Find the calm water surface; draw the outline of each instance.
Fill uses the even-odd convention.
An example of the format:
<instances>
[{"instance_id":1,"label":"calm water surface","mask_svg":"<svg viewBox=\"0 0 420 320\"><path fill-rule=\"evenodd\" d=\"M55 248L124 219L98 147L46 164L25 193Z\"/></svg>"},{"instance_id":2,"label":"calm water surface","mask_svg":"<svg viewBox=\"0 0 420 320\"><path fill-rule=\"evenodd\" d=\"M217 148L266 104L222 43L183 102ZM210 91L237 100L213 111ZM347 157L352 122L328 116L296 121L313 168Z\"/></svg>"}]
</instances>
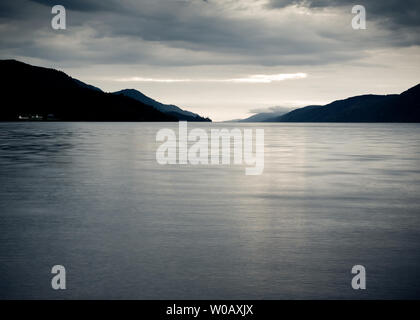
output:
<instances>
[{"instance_id":1,"label":"calm water surface","mask_svg":"<svg viewBox=\"0 0 420 320\"><path fill-rule=\"evenodd\" d=\"M0 123L0 298L117 299L203 299L420 298L420 124L189 124L189 128L265 128L265 170L261 176L245 176L244 166L160 166L155 159L157 131L163 127L177 129L177 123ZM67 291L51 290L51 267L58 263L67 268ZM351 288L351 266L363 264L367 271L367 291L356 291Z\"/></svg>"}]
</instances>

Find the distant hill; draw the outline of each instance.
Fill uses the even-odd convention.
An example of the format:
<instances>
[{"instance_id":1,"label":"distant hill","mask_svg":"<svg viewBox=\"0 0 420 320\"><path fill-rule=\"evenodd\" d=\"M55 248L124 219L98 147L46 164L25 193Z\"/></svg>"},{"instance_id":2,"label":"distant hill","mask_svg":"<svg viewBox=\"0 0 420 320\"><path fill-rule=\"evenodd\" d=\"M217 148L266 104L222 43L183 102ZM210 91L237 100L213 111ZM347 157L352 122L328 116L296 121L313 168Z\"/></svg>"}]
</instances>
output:
<instances>
[{"instance_id":1,"label":"distant hill","mask_svg":"<svg viewBox=\"0 0 420 320\"><path fill-rule=\"evenodd\" d=\"M386 95L365 95L353 97L342 100L338 100L323 106L309 106L294 110L284 115L263 120L263 121L280 122L420 122L420 83L414 87L400 94Z\"/></svg>"},{"instance_id":2,"label":"distant hill","mask_svg":"<svg viewBox=\"0 0 420 320\"><path fill-rule=\"evenodd\" d=\"M280 116L278 115L273 115L273 113L260 113L256 114L244 119L237 120L237 122L262 122L267 121L275 116Z\"/></svg>"},{"instance_id":3,"label":"distant hill","mask_svg":"<svg viewBox=\"0 0 420 320\"><path fill-rule=\"evenodd\" d=\"M232 120L232 122L270 122L275 121L272 119L274 119L289 112L290 109L283 108L280 110L275 110L267 112L263 112L257 113L247 118L238 120Z\"/></svg>"},{"instance_id":4,"label":"distant hill","mask_svg":"<svg viewBox=\"0 0 420 320\"><path fill-rule=\"evenodd\" d=\"M74 81L79 84L79 86L94 90L96 91L103 92L101 89L96 87L92 85L87 84L77 79L75 79L73 78Z\"/></svg>"},{"instance_id":5,"label":"distant hill","mask_svg":"<svg viewBox=\"0 0 420 320\"><path fill-rule=\"evenodd\" d=\"M196 114L182 109L174 105L163 104L145 95L139 91L134 89L126 89L119 91L115 92L112 94L126 96L132 98L145 104L153 107L161 112L177 117L180 121L212 121L208 118L204 118Z\"/></svg>"},{"instance_id":6,"label":"distant hill","mask_svg":"<svg viewBox=\"0 0 420 320\"><path fill-rule=\"evenodd\" d=\"M163 113L150 106L128 97L103 92L99 89L72 78L63 72L51 69L33 66L14 60L0 60L1 80L0 86L1 102L0 121L14 121L19 119L40 120L49 119L67 121L179 121L176 117L169 114Z\"/></svg>"}]
</instances>

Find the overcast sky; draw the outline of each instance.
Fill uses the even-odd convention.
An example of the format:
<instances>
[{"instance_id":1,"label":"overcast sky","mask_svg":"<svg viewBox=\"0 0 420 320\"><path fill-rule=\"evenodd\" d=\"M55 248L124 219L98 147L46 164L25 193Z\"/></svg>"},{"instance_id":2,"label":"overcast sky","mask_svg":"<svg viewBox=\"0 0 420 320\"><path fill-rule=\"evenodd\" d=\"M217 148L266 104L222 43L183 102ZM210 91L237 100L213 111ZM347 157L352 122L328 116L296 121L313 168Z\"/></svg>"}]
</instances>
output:
<instances>
[{"instance_id":1,"label":"overcast sky","mask_svg":"<svg viewBox=\"0 0 420 320\"><path fill-rule=\"evenodd\" d=\"M399 93L420 82L420 0L365 0L361 1L339 0L148 0L32 0L1 0L0 5L0 58L5 59L13 58L29 63L63 70L70 75L107 91L134 88L155 99L165 103L171 103L216 120L226 120L250 116L252 112L327 103L334 100L365 93ZM54 30L51 26L51 7L61 3L67 10L67 30ZM367 13L367 30L353 30L351 21L354 16L350 9L357 4L365 5Z\"/></svg>"}]
</instances>

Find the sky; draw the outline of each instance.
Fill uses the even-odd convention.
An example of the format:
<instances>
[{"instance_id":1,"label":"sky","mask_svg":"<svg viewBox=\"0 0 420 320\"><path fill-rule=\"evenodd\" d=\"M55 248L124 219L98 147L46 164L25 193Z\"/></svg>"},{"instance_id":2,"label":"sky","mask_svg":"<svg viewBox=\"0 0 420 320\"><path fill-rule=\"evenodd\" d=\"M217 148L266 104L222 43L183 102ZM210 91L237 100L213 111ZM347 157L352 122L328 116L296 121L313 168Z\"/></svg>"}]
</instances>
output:
<instances>
[{"instance_id":1,"label":"sky","mask_svg":"<svg viewBox=\"0 0 420 320\"><path fill-rule=\"evenodd\" d=\"M1 0L0 5L0 59L18 59L28 63L62 70L71 76L110 92L126 88L134 88L161 102L174 104L217 121L244 118L257 112L291 109L308 105L329 103L334 100L367 93L378 94L400 93L420 82L420 1L416 0L311 0L81 0ZM51 8L58 3L66 8L66 30L54 30L51 26ZM352 7L359 4L366 8L366 29L352 29Z\"/></svg>"}]
</instances>

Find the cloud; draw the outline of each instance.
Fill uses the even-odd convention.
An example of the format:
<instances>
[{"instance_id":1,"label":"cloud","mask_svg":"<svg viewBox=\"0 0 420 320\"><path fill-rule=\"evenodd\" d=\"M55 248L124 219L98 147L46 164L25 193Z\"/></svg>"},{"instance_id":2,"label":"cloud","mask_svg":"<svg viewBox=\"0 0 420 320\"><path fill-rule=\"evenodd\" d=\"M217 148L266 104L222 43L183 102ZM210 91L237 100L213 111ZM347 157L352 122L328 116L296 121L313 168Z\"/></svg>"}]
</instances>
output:
<instances>
[{"instance_id":1,"label":"cloud","mask_svg":"<svg viewBox=\"0 0 420 320\"><path fill-rule=\"evenodd\" d=\"M307 77L307 73L294 73L290 74L275 74L267 75L263 74L255 75L251 75L246 77L229 79L172 79L153 78L141 77L133 77L117 78L112 80L119 82L158 82L165 83L188 82L220 82L243 83L270 83L280 81L296 79L302 79Z\"/></svg>"},{"instance_id":2,"label":"cloud","mask_svg":"<svg viewBox=\"0 0 420 320\"><path fill-rule=\"evenodd\" d=\"M272 83L272 82L288 80L293 79L299 79L306 78L308 74L304 73L295 73L291 74L280 74L266 75L262 74L258 75L253 75L243 78L231 79L225 81L231 82L246 83Z\"/></svg>"},{"instance_id":3,"label":"cloud","mask_svg":"<svg viewBox=\"0 0 420 320\"><path fill-rule=\"evenodd\" d=\"M280 67L287 66L323 66L338 63L356 62L369 56L373 51L396 47L407 47L420 44L419 32L415 29L418 11L413 0L396 5L396 1L366 1L369 18L375 10L377 17L389 18L392 23L408 27L403 33L389 28L382 28L368 21L368 30L357 32L351 28L352 13L341 4L350 5L350 0L339 1L331 0L316 1L280 0L141 0L107 0L64 0L59 3L67 8L67 30L57 32L51 28L51 7L57 2L50 0L18 0L0 3L0 58L18 57L54 61L65 66L82 66L92 64L135 65L150 65L170 67L222 65ZM229 79L232 82L267 83L281 81L273 78L255 76L251 78Z\"/></svg>"},{"instance_id":4,"label":"cloud","mask_svg":"<svg viewBox=\"0 0 420 320\"><path fill-rule=\"evenodd\" d=\"M167 66L210 65L257 65L264 66L323 65L356 61L368 55L370 50L396 46L408 46L418 43L417 33L394 34L389 30L377 29L371 24L364 33L358 33L351 29L351 13L340 12L326 13L316 10L322 3L313 1L305 13L290 5L297 1L271 1L269 6L266 0L214 0L210 1L190 0L165 1L161 0L88 1L66 0L61 2L68 10L67 29L59 32L51 29L51 6L56 2L47 0L17 1L0 4L3 13L0 17L0 53L2 57L18 56L51 60L68 64L100 63L105 64L137 64ZM236 81L263 82L271 79L239 79ZM325 5L338 6L334 1L325 1Z\"/></svg>"},{"instance_id":5,"label":"cloud","mask_svg":"<svg viewBox=\"0 0 420 320\"><path fill-rule=\"evenodd\" d=\"M114 81L121 82L155 82L166 83L185 82L190 82L194 80L190 79L161 79L153 78L135 77L129 77L125 78L120 78L114 79Z\"/></svg>"},{"instance_id":6,"label":"cloud","mask_svg":"<svg viewBox=\"0 0 420 320\"><path fill-rule=\"evenodd\" d=\"M85 12L115 11L119 11L122 6L118 6L118 1L110 0L105 1L101 0L61 0L57 2L56 0L30 0L30 1L44 5L49 7L53 7L55 5L59 4L63 6L68 10L71 10Z\"/></svg>"},{"instance_id":7,"label":"cloud","mask_svg":"<svg viewBox=\"0 0 420 320\"><path fill-rule=\"evenodd\" d=\"M383 24L389 28L402 27L420 27L420 1L416 0L407 0L403 1L399 0L364 0L359 3L353 0L269 0L269 7L274 8L284 8L288 6L295 6L306 7L312 9L340 8L349 11L348 8L361 3L366 9L368 19L380 20Z\"/></svg>"}]
</instances>

